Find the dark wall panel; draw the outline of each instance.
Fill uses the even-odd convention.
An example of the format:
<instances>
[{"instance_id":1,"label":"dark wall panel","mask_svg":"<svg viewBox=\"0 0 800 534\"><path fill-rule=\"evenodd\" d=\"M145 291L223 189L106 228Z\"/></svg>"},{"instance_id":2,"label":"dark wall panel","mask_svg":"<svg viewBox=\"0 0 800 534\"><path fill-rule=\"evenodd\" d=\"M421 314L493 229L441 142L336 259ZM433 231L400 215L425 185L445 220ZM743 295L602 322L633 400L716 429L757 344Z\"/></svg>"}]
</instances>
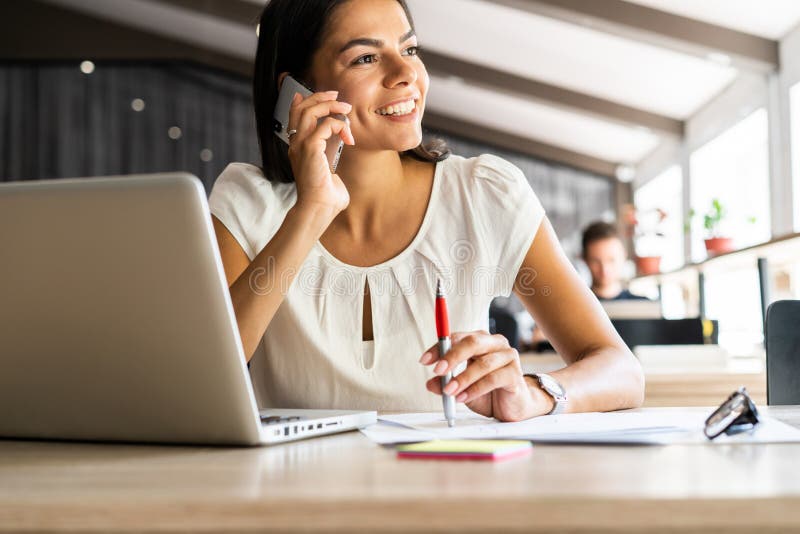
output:
<instances>
[{"instance_id":1,"label":"dark wall panel","mask_svg":"<svg viewBox=\"0 0 800 534\"><path fill-rule=\"evenodd\" d=\"M158 64L142 65L97 63L92 74L82 73L77 62L63 63L8 63L0 66L0 180L23 180L184 170L199 176L208 188L229 161L259 162L259 155L252 114L249 82L245 80L187 64ZM134 99L144 100L145 108L137 112L131 107ZM172 139L168 134L171 127L180 128L180 138ZM210 161L200 159L203 149L210 151Z\"/></svg>"}]
</instances>

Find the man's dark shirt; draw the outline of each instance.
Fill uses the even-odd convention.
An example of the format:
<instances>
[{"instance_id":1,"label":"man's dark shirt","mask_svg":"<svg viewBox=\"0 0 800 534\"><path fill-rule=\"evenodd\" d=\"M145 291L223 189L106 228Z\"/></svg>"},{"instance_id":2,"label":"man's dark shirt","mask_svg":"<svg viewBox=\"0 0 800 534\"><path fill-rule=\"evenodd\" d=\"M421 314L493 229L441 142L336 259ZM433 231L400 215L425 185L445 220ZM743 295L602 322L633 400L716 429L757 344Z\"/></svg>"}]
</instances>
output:
<instances>
[{"instance_id":1,"label":"man's dark shirt","mask_svg":"<svg viewBox=\"0 0 800 534\"><path fill-rule=\"evenodd\" d=\"M603 301L631 300L650 300L646 297L642 296L633 294L628 290L624 288L619 294L612 298L604 298L598 297L598 300Z\"/></svg>"}]
</instances>

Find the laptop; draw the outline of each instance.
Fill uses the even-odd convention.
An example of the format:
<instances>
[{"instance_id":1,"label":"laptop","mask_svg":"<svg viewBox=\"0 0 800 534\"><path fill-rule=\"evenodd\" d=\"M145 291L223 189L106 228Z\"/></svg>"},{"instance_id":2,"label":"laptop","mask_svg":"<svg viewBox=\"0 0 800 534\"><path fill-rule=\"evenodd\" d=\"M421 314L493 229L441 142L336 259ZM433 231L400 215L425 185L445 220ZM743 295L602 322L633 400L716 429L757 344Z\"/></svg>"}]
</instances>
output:
<instances>
[{"instance_id":1,"label":"laptop","mask_svg":"<svg viewBox=\"0 0 800 534\"><path fill-rule=\"evenodd\" d=\"M0 183L0 438L112 441L243 446L283 442L360 428L376 422L376 412L358 411L284 409L258 412L203 188L197 177L185 173Z\"/></svg>"},{"instance_id":2,"label":"laptop","mask_svg":"<svg viewBox=\"0 0 800 534\"><path fill-rule=\"evenodd\" d=\"M637 299L623 299L621 300L615 300L601 301L602 306L606 312L610 319L658 319L662 317L661 302L657 300Z\"/></svg>"}]
</instances>

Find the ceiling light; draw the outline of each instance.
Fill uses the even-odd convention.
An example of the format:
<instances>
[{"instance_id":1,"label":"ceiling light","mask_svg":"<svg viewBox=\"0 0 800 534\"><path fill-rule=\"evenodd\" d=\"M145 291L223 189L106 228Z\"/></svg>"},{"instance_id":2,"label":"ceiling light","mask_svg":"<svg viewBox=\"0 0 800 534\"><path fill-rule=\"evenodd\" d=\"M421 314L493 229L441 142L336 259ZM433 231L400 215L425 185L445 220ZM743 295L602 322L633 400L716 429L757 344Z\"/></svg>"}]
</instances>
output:
<instances>
[{"instance_id":1,"label":"ceiling light","mask_svg":"<svg viewBox=\"0 0 800 534\"><path fill-rule=\"evenodd\" d=\"M171 126L168 131L168 135L171 139L176 140L180 139L182 135L182 132L180 128L176 126Z\"/></svg>"},{"instance_id":2,"label":"ceiling light","mask_svg":"<svg viewBox=\"0 0 800 534\"><path fill-rule=\"evenodd\" d=\"M200 151L200 159L204 162L208 162L212 161L213 157L213 151L207 148L205 148Z\"/></svg>"},{"instance_id":3,"label":"ceiling light","mask_svg":"<svg viewBox=\"0 0 800 534\"><path fill-rule=\"evenodd\" d=\"M144 110L146 106L144 100L140 98L136 98L131 101L131 107L134 111L139 112L140 112Z\"/></svg>"},{"instance_id":4,"label":"ceiling light","mask_svg":"<svg viewBox=\"0 0 800 534\"><path fill-rule=\"evenodd\" d=\"M81 62L80 67L81 72L88 75L89 74L93 73L95 69L95 64L91 61L86 60L86 61Z\"/></svg>"},{"instance_id":5,"label":"ceiling light","mask_svg":"<svg viewBox=\"0 0 800 534\"><path fill-rule=\"evenodd\" d=\"M627 183L632 182L636 175L636 171L634 167L630 165L623 164L616 167L615 174L617 178L620 182Z\"/></svg>"}]
</instances>

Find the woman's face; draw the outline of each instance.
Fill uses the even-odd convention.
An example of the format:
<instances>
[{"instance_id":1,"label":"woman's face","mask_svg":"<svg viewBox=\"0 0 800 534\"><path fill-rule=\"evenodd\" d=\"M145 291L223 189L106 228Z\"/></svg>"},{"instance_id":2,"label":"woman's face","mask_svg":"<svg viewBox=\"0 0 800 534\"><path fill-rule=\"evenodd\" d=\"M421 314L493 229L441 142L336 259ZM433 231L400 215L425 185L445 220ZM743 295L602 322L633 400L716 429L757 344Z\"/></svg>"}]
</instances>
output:
<instances>
[{"instance_id":1,"label":"woman's face","mask_svg":"<svg viewBox=\"0 0 800 534\"><path fill-rule=\"evenodd\" d=\"M310 77L316 91L339 90L338 100L350 103L353 107L349 116L356 149L404 151L418 146L422 138L421 122L429 81L424 65L416 54L417 39L401 6L396 0L350 0L337 8L328 24L326 35L312 62Z\"/></svg>"}]
</instances>

